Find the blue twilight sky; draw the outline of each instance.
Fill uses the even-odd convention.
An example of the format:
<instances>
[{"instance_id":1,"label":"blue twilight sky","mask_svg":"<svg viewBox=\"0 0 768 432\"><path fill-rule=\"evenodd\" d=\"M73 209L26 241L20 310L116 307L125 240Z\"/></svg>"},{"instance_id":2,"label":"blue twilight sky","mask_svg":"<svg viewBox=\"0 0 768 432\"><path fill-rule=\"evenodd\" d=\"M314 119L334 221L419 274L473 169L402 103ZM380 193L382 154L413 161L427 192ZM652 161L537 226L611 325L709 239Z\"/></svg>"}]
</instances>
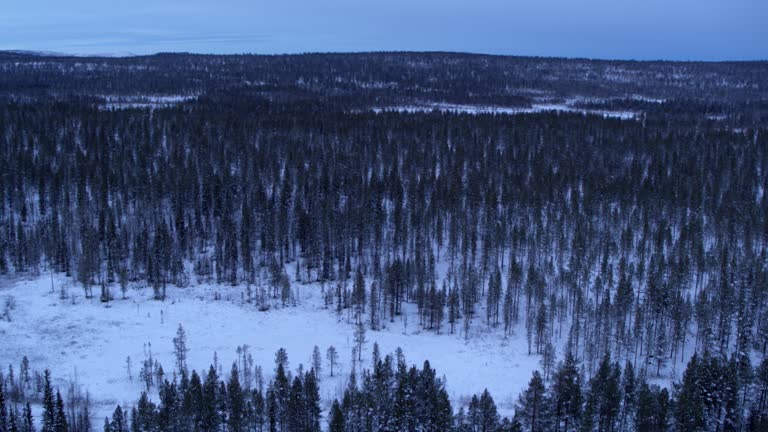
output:
<instances>
[{"instance_id":1,"label":"blue twilight sky","mask_svg":"<svg viewBox=\"0 0 768 432\"><path fill-rule=\"evenodd\" d=\"M358 0L2 0L0 7L0 49L40 50L80 54L144 54L162 51L184 51L206 53L280 53L344 51L415 50L459 51L500 54L635 59L715 60L768 59L768 0Z\"/></svg>"}]
</instances>

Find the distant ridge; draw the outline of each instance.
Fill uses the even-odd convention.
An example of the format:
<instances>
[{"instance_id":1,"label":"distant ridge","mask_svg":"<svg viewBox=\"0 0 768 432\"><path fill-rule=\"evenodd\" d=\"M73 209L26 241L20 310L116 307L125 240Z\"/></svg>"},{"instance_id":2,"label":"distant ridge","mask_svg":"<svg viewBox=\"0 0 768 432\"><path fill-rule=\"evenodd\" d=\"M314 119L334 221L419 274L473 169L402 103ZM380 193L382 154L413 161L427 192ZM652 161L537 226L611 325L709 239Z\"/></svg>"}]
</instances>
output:
<instances>
[{"instance_id":1,"label":"distant ridge","mask_svg":"<svg viewBox=\"0 0 768 432\"><path fill-rule=\"evenodd\" d=\"M161 51L149 54L138 54L130 52L116 52L83 54L53 51L13 50L0 50L0 56L11 54L22 56L69 58L145 58L175 56L206 57L236 58L241 57L286 57L329 56L351 56L349 57L380 55L420 55L451 56L461 58L485 58L531 60L544 60L617 63L660 64L763 64L768 63L768 59L754 60L684 60L654 59L610 58L571 57L555 56L533 56L454 51L341 51L290 53L221 53L200 53L185 51Z\"/></svg>"}]
</instances>

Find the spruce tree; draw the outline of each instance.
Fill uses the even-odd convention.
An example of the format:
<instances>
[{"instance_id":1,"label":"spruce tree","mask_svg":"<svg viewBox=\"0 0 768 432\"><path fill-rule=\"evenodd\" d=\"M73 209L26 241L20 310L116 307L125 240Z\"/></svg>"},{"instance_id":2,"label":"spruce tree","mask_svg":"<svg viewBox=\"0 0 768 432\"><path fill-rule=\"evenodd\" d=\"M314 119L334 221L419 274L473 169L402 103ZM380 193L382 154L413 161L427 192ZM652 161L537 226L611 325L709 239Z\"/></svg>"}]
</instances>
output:
<instances>
[{"instance_id":1,"label":"spruce tree","mask_svg":"<svg viewBox=\"0 0 768 432\"><path fill-rule=\"evenodd\" d=\"M51 382L51 373L47 368L44 372L43 391L43 408L41 432L57 432L55 427L56 419L55 399Z\"/></svg>"},{"instance_id":2,"label":"spruce tree","mask_svg":"<svg viewBox=\"0 0 768 432\"><path fill-rule=\"evenodd\" d=\"M218 377L215 368L211 366L204 381L202 391L202 397L200 411L200 423L202 431L214 431L218 430L221 421L218 411Z\"/></svg>"},{"instance_id":3,"label":"spruce tree","mask_svg":"<svg viewBox=\"0 0 768 432\"><path fill-rule=\"evenodd\" d=\"M320 423L321 415L319 386L314 373L310 372L305 374L304 381L304 401L306 422L305 423L305 430L308 432L320 432Z\"/></svg>"},{"instance_id":4,"label":"spruce tree","mask_svg":"<svg viewBox=\"0 0 768 432\"><path fill-rule=\"evenodd\" d=\"M338 400L334 400L330 410L329 419L329 424L328 428L329 432L346 432L344 416L340 406Z\"/></svg>"},{"instance_id":5,"label":"spruce tree","mask_svg":"<svg viewBox=\"0 0 768 432\"><path fill-rule=\"evenodd\" d=\"M56 393L56 410L54 422L54 430L57 432L68 432L69 428L68 425L67 418L64 407L64 402L58 390Z\"/></svg>"},{"instance_id":6,"label":"spruce tree","mask_svg":"<svg viewBox=\"0 0 768 432\"><path fill-rule=\"evenodd\" d=\"M688 364L684 372L682 381L677 388L677 403L675 406L675 422L679 430L694 431L705 430L706 426L702 388L703 383L697 354L694 354Z\"/></svg>"},{"instance_id":7,"label":"spruce tree","mask_svg":"<svg viewBox=\"0 0 768 432\"><path fill-rule=\"evenodd\" d=\"M623 429L632 424L632 417L635 411L636 395L636 386L634 368L631 362L627 361L623 373L622 386L624 398L621 410L620 429Z\"/></svg>"},{"instance_id":8,"label":"spruce tree","mask_svg":"<svg viewBox=\"0 0 768 432\"><path fill-rule=\"evenodd\" d=\"M5 385L4 379L0 379L0 432L5 432L9 429L8 420L8 416L9 418L6 402L4 389Z\"/></svg>"},{"instance_id":9,"label":"spruce tree","mask_svg":"<svg viewBox=\"0 0 768 432\"><path fill-rule=\"evenodd\" d=\"M119 405L115 409L113 413L111 421L109 423L109 432L128 432L129 430L126 417L123 411ZM106 423L105 426L106 429Z\"/></svg>"},{"instance_id":10,"label":"spruce tree","mask_svg":"<svg viewBox=\"0 0 768 432\"><path fill-rule=\"evenodd\" d=\"M500 420L495 403L487 389L485 389L478 400L478 411L480 432L494 432L498 429Z\"/></svg>"},{"instance_id":11,"label":"spruce tree","mask_svg":"<svg viewBox=\"0 0 768 432\"><path fill-rule=\"evenodd\" d=\"M610 360L610 355L606 354L601 362L597 372L590 381L589 398L588 404L594 407L594 413L597 418L597 423L598 431L611 431L614 429L621 402L621 395L620 380L621 372L618 364L612 364Z\"/></svg>"},{"instance_id":12,"label":"spruce tree","mask_svg":"<svg viewBox=\"0 0 768 432\"><path fill-rule=\"evenodd\" d=\"M515 416L526 429L532 432L540 432L544 431L547 424L547 406L546 391L543 379L538 371L534 371L531 379L526 390L519 396L518 402L515 406Z\"/></svg>"},{"instance_id":13,"label":"spruce tree","mask_svg":"<svg viewBox=\"0 0 768 432\"><path fill-rule=\"evenodd\" d=\"M334 368L338 361L339 354L334 346L330 346L327 350L326 357L328 361L330 372L330 376L333 377L334 375Z\"/></svg>"},{"instance_id":14,"label":"spruce tree","mask_svg":"<svg viewBox=\"0 0 768 432\"><path fill-rule=\"evenodd\" d=\"M24 405L23 415L23 419L22 423L21 432L34 432L36 431L30 403L28 402Z\"/></svg>"},{"instance_id":15,"label":"spruce tree","mask_svg":"<svg viewBox=\"0 0 768 432\"><path fill-rule=\"evenodd\" d=\"M188 351L186 336L186 333L181 324L179 324L176 335L173 339L174 353L176 360L176 367L178 372L182 375L187 375L187 362L186 362Z\"/></svg>"},{"instance_id":16,"label":"spruce tree","mask_svg":"<svg viewBox=\"0 0 768 432\"><path fill-rule=\"evenodd\" d=\"M244 393L241 387L240 382L237 364L233 363L228 384L226 388L226 394L228 398L227 408L228 408L227 424L229 432L240 432L244 431L245 425L245 407L246 403Z\"/></svg>"},{"instance_id":17,"label":"spruce tree","mask_svg":"<svg viewBox=\"0 0 768 432\"><path fill-rule=\"evenodd\" d=\"M9 414L8 425L8 429L7 427L8 432L20 432L19 425L20 421L18 412L15 407L10 410Z\"/></svg>"},{"instance_id":18,"label":"spruce tree","mask_svg":"<svg viewBox=\"0 0 768 432\"><path fill-rule=\"evenodd\" d=\"M582 403L582 398L581 379L577 364L572 352L568 350L565 355L565 359L556 372L553 379L552 390L552 397L554 404L554 413L555 429L559 431L562 422L562 430L568 432L577 428L581 417Z\"/></svg>"},{"instance_id":19,"label":"spruce tree","mask_svg":"<svg viewBox=\"0 0 768 432\"><path fill-rule=\"evenodd\" d=\"M313 372L317 381L320 381L322 374L321 375L322 365L322 360L320 350L316 344L313 349L311 361L312 367Z\"/></svg>"}]
</instances>

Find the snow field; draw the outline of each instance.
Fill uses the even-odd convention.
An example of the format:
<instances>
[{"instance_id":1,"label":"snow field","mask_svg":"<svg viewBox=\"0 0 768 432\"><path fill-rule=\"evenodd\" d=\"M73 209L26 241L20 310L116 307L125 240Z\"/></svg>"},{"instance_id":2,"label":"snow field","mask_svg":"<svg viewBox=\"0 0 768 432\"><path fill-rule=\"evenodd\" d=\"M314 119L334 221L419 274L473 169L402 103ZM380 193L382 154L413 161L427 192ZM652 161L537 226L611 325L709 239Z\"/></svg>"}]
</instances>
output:
<instances>
[{"instance_id":1,"label":"snow field","mask_svg":"<svg viewBox=\"0 0 768 432\"><path fill-rule=\"evenodd\" d=\"M105 304L96 299L84 299L82 288L63 276L53 276L54 291L50 275L35 279L0 280L0 299L11 295L17 304L10 321L0 321L0 364L5 371L10 363L17 370L23 356L27 355L33 370L51 369L57 385L64 391L68 381L76 381L89 391L93 402L93 416L95 423L111 414L116 404L126 407L134 404L144 386L137 376L150 343L153 358L160 360L167 377L171 376L174 366L173 339L180 323L186 331L189 369L207 370L216 352L221 370L226 376L237 357L237 347L247 345L256 365L262 366L266 380L274 373L274 353L281 347L287 349L290 370L295 371L301 363L305 370L310 368L313 345L319 346L323 359L321 394L324 409L328 408L333 399L342 396L352 365L351 357L354 346L354 323L348 323L346 310L339 318L333 311L324 308L319 284L293 285L299 296L297 307L275 307L263 313L253 305L243 302L245 287L200 285L184 288L168 286L168 297L164 302L153 300L151 288L131 288L123 301L117 288L112 288L113 301ZM520 322L509 339L502 339L502 329L490 329L483 323L473 323L470 340L466 341L458 323L455 334L448 334L448 324L444 322L440 335L419 328L415 305L404 305L408 319L382 322L387 326L379 331L367 330L362 365L369 369L373 344L378 342L382 355L393 353L398 346L403 349L407 362L421 367L426 359L447 381L447 387L455 409L468 402L468 398L487 387L494 397L502 415L511 415L515 398L527 384L533 370L539 368L539 356L527 354L524 325ZM339 363L332 377L324 354L332 344L339 352ZM133 380L129 382L126 360L130 355ZM63 283L70 298L61 300L59 291Z\"/></svg>"}]
</instances>

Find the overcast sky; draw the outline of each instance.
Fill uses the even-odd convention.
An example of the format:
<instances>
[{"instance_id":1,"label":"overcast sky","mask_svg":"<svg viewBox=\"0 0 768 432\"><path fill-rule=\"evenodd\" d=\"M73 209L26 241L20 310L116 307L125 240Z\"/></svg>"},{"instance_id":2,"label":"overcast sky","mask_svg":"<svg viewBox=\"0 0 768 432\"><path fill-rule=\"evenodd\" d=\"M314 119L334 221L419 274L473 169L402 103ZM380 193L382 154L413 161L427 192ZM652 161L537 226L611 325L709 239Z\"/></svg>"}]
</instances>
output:
<instances>
[{"instance_id":1,"label":"overcast sky","mask_svg":"<svg viewBox=\"0 0 768 432\"><path fill-rule=\"evenodd\" d=\"M97 0L3 0L0 9L0 49L40 50L80 54L144 54L165 51L184 51L204 53L280 53L346 51L416 50L459 51L498 54L634 59L717 60L768 59L768 0L371 0Z\"/></svg>"}]
</instances>

